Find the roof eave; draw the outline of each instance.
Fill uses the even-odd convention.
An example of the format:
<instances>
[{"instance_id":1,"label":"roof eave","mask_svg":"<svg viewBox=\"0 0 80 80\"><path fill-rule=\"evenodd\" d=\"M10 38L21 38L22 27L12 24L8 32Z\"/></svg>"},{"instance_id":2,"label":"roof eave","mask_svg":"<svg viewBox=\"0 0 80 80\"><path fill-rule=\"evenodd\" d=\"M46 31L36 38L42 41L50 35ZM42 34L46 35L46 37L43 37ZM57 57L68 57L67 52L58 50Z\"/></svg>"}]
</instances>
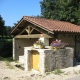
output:
<instances>
[{"instance_id":1,"label":"roof eave","mask_svg":"<svg viewBox=\"0 0 80 80\"><path fill-rule=\"evenodd\" d=\"M24 20L25 20L37 26L38 26L43 29L49 32L50 33L54 34L54 32L45 28L40 25L35 23L32 21L28 19L24 18Z\"/></svg>"},{"instance_id":2,"label":"roof eave","mask_svg":"<svg viewBox=\"0 0 80 80\"><path fill-rule=\"evenodd\" d=\"M14 28L12 29L11 34L13 34L15 29L19 26L20 23L24 20L23 17L22 17L20 21L16 24Z\"/></svg>"}]
</instances>

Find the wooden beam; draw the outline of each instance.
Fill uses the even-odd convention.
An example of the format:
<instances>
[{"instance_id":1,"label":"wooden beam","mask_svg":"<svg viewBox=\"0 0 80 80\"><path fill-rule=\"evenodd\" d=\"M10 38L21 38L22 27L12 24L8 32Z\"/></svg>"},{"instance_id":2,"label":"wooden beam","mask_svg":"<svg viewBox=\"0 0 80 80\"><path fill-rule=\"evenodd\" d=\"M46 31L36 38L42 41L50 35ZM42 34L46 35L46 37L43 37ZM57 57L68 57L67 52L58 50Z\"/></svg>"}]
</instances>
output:
<instances>
[{"instance_id":1,"label":"wooden beam","mask_svg":"<svg viewBox=\"0 0 80 80\"><path fill-rule=\"evenodd\" d=\"M26 29L28 27L25 27L19 34L19 35L23 33Z\"/></svg>"},{"instance_id":2,"label":"wooden beam","mask_svg":"<svg viewBox=\"0 0 80 80\"><path fill-rule=\"evenodd\" d=\"M33 27L30 32L30 35L34 29Z\"/></svg>"},{"instance_id":3,"label":"wooden beam","mask_svg":"<svg viewBox=\"0 0 80 80\"><path fill-rule=\"evenodd\" d=\"M29 30L27 29L25 29L28 34L29 32Z\"/></svg>"},{"instance_id":4,"label":"wooden beam","mask_svg":"<svg viewBox=\"0 0 80 80\"><path fill-rule=\"evenodd\" d=\"M38 38L42 35L40 34L32 34L30 35L18 35L14 37L16 38ZM48 38L52 38L52 37L46 34L43 34L43 37Z\"/></svg>"},{"instance_id":5,"label":"wooden beam","mask_svg":"<svg viewBox=\"0 0 80 80\"><path fill-rule=\"evenodd\" d=\"M28 26L28 36L30 33L30 26Z\"/></svg>"},{"instance_id":6,"label":"wooden beam","mask_svg":"<svg viewBox=\"0 0 80 80\"><path fill-rule=\"evenodd\" d=\"M26 29L27 33L30 34L31 34L34 29L33 27L31 30Z\"/></svg>"},{"instance_id":7,"label":"wooden beam","mask_svg":"<svg viewBox=\"0 0 80 80\"><path fill-rule=\"evenodd\" d=\"M30 28L31 27L41 33L47 34L48 35L54 37L53 35L54 33L53 34L49 33L48 32L48 31L41 29L41 28L34 25L30 24Z\"/></svg>"},{"instance_id":8,"label":"wooden beam","mask_svg":"<svg viewBox=\"0 0 80 80\"><path fill-rule=\"evenodd\" d=\"M18 34L21 35L26 29L26 32L29 34L27 35L31 34L34 29L35 28L29 29L32 27L29 26L27 27L26 27Z\"/></svg>"}]
</instances>

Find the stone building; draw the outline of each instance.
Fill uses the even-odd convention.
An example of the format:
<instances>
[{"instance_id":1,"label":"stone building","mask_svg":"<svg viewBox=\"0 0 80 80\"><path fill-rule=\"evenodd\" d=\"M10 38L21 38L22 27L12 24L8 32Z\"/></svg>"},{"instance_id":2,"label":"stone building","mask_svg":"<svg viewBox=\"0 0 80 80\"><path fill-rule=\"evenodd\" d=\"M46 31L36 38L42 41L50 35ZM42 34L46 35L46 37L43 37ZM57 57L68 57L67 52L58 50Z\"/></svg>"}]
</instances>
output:
<instances>
[{"instance_id":1,"label":"stone building","mask_svg":"<svg viewBox=\"0 0 80 80\"><path fill-rule=\"evenodd\" d=\"M19 60L22 63L24 63L25 70L29 70L34 69L38 70L42 73L47 72L45 71L50 71L56 68L62 68L66 67L73 66L73 58L76 58L79 51L80 51L79 47L80 49L79 39L80 41L80 26L75 25L71 23L62 21L53 20L41 18L34 17L24 16L22 18L14 28L11 32L12 35L14 35L13 42L13 59ZM34 49L31 47L29 47L34 45L32 44L40 38L42 38L42 39L45 43L46 46L49 46L52 41L56 39L58 39L64 42L65 42L69 43L69 47L73 47L71 48L67 48L63 50L57 51L55 52L54 50L46 49ZM43 34L43 36L40 35ZM60 64L60 65L58 64L59 62ZM65 64L66 62L66 66Z\"/></svg>"}]
</instances>

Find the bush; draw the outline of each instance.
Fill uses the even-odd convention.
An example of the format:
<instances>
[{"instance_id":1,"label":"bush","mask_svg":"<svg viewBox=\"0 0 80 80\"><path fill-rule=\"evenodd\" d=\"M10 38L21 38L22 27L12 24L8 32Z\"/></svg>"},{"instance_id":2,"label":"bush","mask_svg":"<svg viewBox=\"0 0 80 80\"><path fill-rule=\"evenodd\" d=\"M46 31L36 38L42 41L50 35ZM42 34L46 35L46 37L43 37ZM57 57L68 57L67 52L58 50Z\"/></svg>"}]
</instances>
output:
<instances>
[{"instance_id":1,"label":"bush","mask_svg":"<svg viewBox=\"0 0 80 80\"><path fill-rule=\"evenodd\" d=\"M1 42L0 47L0 56L6 58L7 57L11 57L12 55L12 40L10 39L11 40L7 39L3 39L5 40L0 40L0 44Z\"/></svg>"}]
</instances>

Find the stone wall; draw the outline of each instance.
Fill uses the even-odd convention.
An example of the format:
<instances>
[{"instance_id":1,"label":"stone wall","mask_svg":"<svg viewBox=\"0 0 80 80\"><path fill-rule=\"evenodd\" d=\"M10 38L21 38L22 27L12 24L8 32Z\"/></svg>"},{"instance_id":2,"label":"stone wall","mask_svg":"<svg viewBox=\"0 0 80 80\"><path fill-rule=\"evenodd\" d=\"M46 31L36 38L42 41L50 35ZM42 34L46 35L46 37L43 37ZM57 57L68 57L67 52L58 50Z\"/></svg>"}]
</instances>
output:
<instances>
[{"instance_id":1,"label":"stone wall","mask_svg":"<svg viewBox=\"0 0 80 80\"><path fill-rule=\"evenodd\" d=\"M73 48L68 48L64 49L61 49L56 51L50 50L45 50L44 54L45 52L45 72L55 70L53 69L58 69L65 68L73 66L73 51L74 53Z\"/></svg>"},{"instance_id":2,"label":"stone wall","mask_svg":"<svg viewBox=\"0 0 80 80\"><path fill-rule=\"evenodd\" d=\"M32 68L32 58L31 57L33 49L34 50L38 51L40 56L39 70L43 75L45 72L52 71L55 69L60 69L69 67L73 66L73 57L74 49L69 47L64 48L66 49L54 50L56 51L49 49L37 49L30 47L25 47L24 50L24 65L25 71L31 70Z\"/></svg>"}]
</instances>

